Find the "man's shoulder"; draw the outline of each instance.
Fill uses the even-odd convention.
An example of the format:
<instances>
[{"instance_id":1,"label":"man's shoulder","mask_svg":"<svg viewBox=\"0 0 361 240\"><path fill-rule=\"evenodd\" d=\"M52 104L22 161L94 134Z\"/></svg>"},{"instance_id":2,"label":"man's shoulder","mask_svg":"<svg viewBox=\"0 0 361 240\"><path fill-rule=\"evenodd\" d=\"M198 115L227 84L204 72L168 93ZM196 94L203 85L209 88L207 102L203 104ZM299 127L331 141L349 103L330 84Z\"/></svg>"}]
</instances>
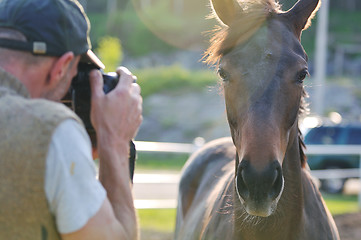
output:
<instances>
[{"instance_id":1,"label":"man's shoulder","mask_svg":"<svg viewBox=\"0 0 361 240\"><path fill-rule=\"evenodd\" d=\"M2 99L3 106L1 111L3 116L7 116L12 119L16 122L29 122L27 123L33 122L33 124L38 123L45 127L46 125L55 127L63 121L67 119L73 119L81 123L81 121L75 113L62 103L55 102L43 99L30 99L22 97L15 95L5 97L8 99Z\"/></svg>"},{"instance_id":2,"label":"man's shoulder","mask_svg":"<svg viewBox=\"0 0 361 240\"><path fill-rule=\"evenodd\" d=\"M62 103L54 102L42 99L34 99L29 101L28 106L30 107L34 117L38 120L45 123L49 124L54 124L55 127L67 119L73 119L79 123L82 124L82 122L79 118L73 111L63 104Z\"/></svg>"},{"instance_id":3,"label":"man's shoulder","mask_svg":"<svg viewBox=\"0 0 361 240\"><path fill-rule=\"evenodd\" d=\"M78 118L74 112L66 106L64 104L47 100L43 99L30 99L26 104L26 108L27 108L32 111L34 115L36 115L42 119L43 118L45 119L49 117L62 118L73 118L77 120L78 120Z\"/></svg>"}]
</instances>

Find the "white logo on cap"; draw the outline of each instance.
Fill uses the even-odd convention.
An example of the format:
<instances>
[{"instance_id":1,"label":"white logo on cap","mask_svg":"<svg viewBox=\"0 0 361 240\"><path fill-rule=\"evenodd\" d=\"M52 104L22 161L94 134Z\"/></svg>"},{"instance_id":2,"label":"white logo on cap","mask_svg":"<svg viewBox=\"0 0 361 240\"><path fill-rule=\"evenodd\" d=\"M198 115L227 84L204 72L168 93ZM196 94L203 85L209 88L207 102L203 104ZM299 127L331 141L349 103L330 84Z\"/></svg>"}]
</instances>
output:
<instances>
[{"instance_id":1,"label":"white logo on cap","mask_svg":"<svg viewBox=\"0 0 361 240\"><path fill-rule=\"evenodd\" d=\"M33 53L36 54L45 54L47 49L46 43L42 42L34 42L33 45Z\"/></svg>"}]
</instances>

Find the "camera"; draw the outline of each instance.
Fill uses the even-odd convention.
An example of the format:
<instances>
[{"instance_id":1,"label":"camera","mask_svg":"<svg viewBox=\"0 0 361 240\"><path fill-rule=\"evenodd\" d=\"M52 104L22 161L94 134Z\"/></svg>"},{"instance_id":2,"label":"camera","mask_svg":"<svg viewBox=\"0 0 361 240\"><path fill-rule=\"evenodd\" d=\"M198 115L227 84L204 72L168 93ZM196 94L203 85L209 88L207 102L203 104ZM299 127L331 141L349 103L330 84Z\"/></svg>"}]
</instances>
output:
<instances>
[{"instance_id":1,"label":"camera","mask_svg":"<svg viewBox=\"0 0 361 240\"><path fill-rule=\"evenodd\" d=\"M94 69L99 69L93 64L80 62L78 66L78 73L72 80L70 88L66 96L62 100L62 102L72 109L82 120L89 134L95 132L90 120L91 96L91 91L90 86L89 75L90 71ZM114 89L118 82L118 77L116 73L112 73L106 74L102 73L104 83L103 90L106 94L107 93Z\"/></svg>"},{"instance_id":2,"label":"camera","mask_svg":"<svg viewBox=\"0 0 361 240\"><path fill-rule=\"evenodd\" d=\"M89 74L91 70L96 69L100 69L93 64L89 63L80 62L78 65L78 73L72 80L71 85L68 92L61 101L76 113L80 118L83 122L86 129L90 137L93 147L96 147L97 143L96 134L94 128L91 123L90 117L91 101L91 91L89 78ZM115 72L106 74L102 72L103 80L103 90L106 95L108 93L115 88L119 81L119 77ZM130 141L129 167L131 180L133 179L135 161L136 157L136 152L134 143Z\"/></svg>"}]
</instances>

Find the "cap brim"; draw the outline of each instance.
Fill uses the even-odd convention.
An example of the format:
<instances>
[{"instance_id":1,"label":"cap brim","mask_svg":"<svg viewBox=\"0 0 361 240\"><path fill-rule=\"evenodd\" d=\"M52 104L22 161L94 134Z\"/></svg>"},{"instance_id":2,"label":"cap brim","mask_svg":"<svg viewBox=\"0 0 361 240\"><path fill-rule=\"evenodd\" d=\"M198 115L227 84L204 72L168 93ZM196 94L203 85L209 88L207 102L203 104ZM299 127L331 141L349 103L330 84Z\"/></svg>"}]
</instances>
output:
<instances>
[{"instance_id":1,"label":"cap brim","mask_svg":"<svg viewBox=\"0 0 361 240\"><path fill-rule=\"evenodd\" d=\"M82 54L81 59L80 61L83 62L92 63L101 69L104 69L105 67L105 66L95 54L89 49L86 53Z\"/></svg>"}]
</instances>

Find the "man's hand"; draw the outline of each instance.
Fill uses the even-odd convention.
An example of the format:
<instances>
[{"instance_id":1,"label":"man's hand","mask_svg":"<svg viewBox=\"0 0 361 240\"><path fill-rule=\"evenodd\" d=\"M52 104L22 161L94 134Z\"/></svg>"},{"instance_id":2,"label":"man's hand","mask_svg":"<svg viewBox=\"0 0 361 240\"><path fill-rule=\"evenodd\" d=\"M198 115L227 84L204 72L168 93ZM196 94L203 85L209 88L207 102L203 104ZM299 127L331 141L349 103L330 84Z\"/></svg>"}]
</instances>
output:
<instances>
[{"instance_id":1,"label":"man's hand","mask_svg":"<svg viewBox=\"0 0 361 240\"><path fill-rule=\"evenodd\" d=\"M142 99L140 95L140 89L139 84L135 83L136 77L131 74L129 70L123 67L118 67L117 72L119 75L119 83L112 91L107 94L103 93L103 81L100 71L95 70L90 73L90 78L92 91L91 112L91 120L97 134L98 142L105 141L115 147L125 143L128 147L129 142L135 135L139 126L142 121Z\"/></svg>"}]
</instances>

